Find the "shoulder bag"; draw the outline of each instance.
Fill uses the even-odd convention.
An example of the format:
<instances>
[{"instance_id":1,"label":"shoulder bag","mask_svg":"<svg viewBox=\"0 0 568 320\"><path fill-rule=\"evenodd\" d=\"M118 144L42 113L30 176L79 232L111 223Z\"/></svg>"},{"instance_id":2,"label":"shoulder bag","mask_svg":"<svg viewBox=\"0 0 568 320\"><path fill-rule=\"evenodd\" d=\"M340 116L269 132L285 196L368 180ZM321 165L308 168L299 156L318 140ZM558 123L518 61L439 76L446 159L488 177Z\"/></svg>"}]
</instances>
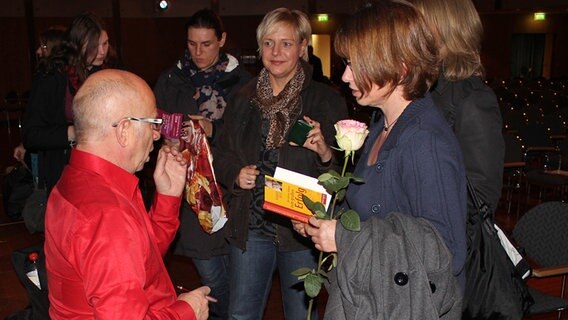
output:
<instances>
[{"instance_id":1,"label":"shoulder bag","mask_svg":"<svg viewBox=\"0 0 568 320\"><path fill-rule=\"evenodd\" d=\"M522 319L534 301L523 278L530 274L530 269L525 261L496 224L488 206L480 200L468 178L468 191L477 210L476 214L468 216L467 226L468 246L468 252L466 260L466 285L464 297L464 309L462 319L490 319L494 320L503 319L518 320ZM515 262L508 256L509 251L515 258Z\"/></svg>"}]
</instances>

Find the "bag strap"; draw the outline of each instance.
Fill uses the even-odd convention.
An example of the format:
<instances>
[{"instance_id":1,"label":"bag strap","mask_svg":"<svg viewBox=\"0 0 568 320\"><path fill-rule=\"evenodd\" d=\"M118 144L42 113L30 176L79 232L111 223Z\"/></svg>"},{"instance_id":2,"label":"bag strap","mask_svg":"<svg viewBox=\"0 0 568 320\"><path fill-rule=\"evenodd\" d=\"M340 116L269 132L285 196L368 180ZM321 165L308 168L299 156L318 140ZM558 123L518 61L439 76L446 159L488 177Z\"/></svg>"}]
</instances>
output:
<instances>
[{"instance_id":1,"label":"bag strap","mask_svg":"<svg viewBox=\"0 0 568 320\"><path fill-rule=\"evenodd\" d=\"M469 178L469 177L466 176L468 193L469 193L476 208L481 217L482 220L486 220L489 217L491 217L490 212L490 207L484 202L480 199L479 198Z\"/></svg>"}]
</instances>

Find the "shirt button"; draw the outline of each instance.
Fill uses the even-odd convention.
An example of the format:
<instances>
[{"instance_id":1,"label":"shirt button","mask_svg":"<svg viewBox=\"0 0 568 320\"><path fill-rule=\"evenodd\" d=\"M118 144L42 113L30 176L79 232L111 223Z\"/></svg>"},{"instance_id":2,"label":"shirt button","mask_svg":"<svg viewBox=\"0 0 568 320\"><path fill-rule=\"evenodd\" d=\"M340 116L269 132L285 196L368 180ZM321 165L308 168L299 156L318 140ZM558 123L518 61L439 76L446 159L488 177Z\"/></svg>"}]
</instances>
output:
<instances>
[{"instance_id":1,"label":"shirt button","mask_svg":"<svg viewBox=\"0 0 568 320\"><path fill-rule=\"evenodd\" d=\"M371 208L372 212L376 214L380 212L380 208L381 208L380 204L373 204Z\"/></svg>"},{"instance_id":2,"label":"shirt button","mask_svg":"<svg viewBox=\"0 0 568 320\"><path fill-rule=\"evenodd\" d=\"M383 169L383 165L379 163L379 164L376 165L376 171L379 172Z\"/></svg>"}]
</instances>

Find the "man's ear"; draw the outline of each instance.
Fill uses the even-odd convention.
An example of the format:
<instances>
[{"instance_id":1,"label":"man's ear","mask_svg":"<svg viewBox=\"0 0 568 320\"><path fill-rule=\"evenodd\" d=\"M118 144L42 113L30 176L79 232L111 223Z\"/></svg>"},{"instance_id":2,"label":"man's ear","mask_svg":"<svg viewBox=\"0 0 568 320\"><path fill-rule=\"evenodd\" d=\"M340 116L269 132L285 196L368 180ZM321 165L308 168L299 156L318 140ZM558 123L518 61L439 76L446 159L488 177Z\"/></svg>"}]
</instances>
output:
<instances>
[{"instance_id":1,"label":"man's ear","mask_svg":"<svg viewBox=\"0 0 568 320\"><path fill-rule=\"evenodd\" d=\"M118 143L123 147L124 147L128 146L130 138L129 137L129 133L132 128L131 121L120 121L115 129L115 136L117 140Z\"/></svg>"}]
</instances>

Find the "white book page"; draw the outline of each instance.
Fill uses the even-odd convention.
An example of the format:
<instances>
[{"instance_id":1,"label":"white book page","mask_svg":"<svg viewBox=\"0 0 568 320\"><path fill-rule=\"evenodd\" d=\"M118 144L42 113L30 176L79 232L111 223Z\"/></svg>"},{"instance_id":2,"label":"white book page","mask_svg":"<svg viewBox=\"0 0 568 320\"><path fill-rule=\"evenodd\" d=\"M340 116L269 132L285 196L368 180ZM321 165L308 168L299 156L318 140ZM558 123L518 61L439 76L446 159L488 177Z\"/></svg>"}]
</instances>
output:
<instances>
[{"instance_id":1,"label":"white book page","mask_svg":"<svg viewBox=\"0 0 568 320\"><path fill-rule=\"evenodd\" d=\"M315 191L328 195L326 198L326 203L323 204L327 210L331 201L332 196L327 192L323 186L319 184L317 179L294 171L289 170L279 167L277 167L275 171L274 178Z\"/></svg>"}]
</instances>

